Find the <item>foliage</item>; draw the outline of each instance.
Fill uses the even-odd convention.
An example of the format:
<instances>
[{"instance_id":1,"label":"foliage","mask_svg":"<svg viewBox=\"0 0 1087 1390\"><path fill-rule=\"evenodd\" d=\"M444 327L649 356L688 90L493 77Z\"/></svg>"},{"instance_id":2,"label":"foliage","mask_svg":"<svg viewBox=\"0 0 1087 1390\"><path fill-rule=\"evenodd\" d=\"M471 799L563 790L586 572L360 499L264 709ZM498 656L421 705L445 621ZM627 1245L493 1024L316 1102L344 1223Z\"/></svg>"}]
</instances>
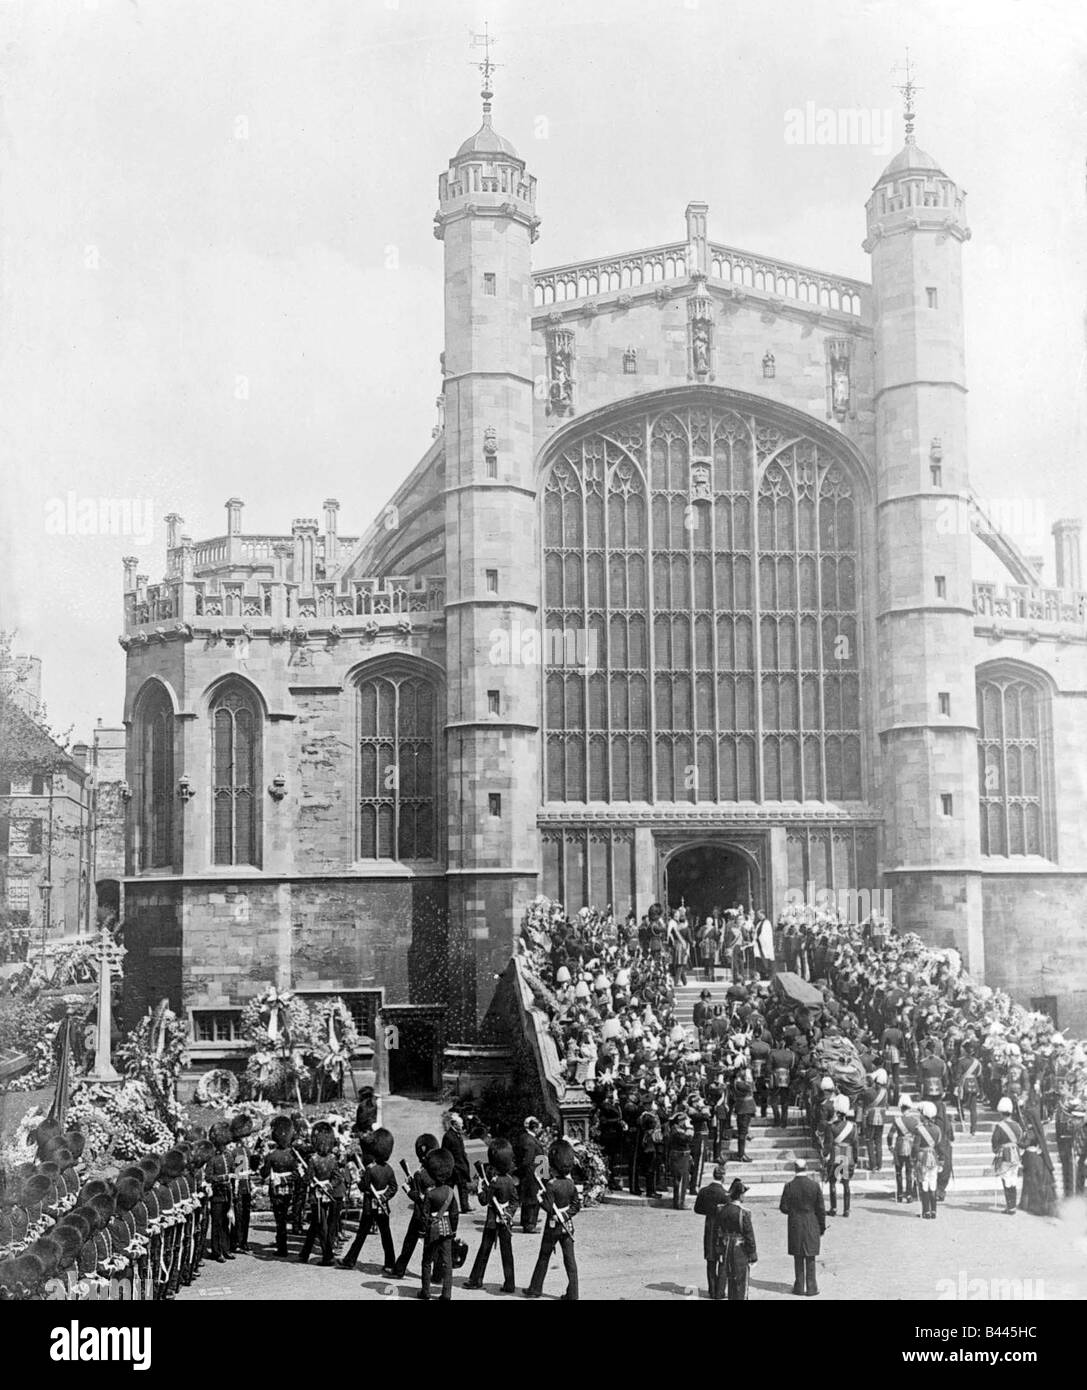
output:
<instances>
[{"instance_id":1,"label":"foliage","mask_svg":"<svg viewBox=\"0 0 1087 1390\"><path fill-rule=\"evenodd\" d=\"M314 1014L305 1001L289 992L269 987L246 1005L241 1014L240 1029L243 1038L254 1049L248 1061L246 1074L257 1096L273 1099L299 1098L303 1082L309 1085L312 1075L306 1059L317 1051Z\"/></svg>"},{"instance_id":2,"label":"foliage","mask_svg":"<svg viewBox=\"0 0 1087 1390\"><path fill-rule=\"evenodd\" d=\"M6 1082L4 1088L12 1092L36 1090L49 1084L55 1073L55 1048L57 1033L61 1025L52 1017L50 1008L38 1000L35 990L31 995L21 993L6 1001L0 1011L0 1052L10 1049L28 1055L33 1060L30 1069Z\"/></svg>"},{"instance_id":3,"label":"foliage","mask_svg":"<svg viewBox=\"0 0 1087 1390\"><path fill-rule=\"evenodd\" d=\"M118 1048L118 1057L125 1075L144 1084L153 1100L156 1113L176 1134L180 1132L183 1116L177 1100L177 1081L188 1060L188 1026L171 1011L163 1000L154 1012L141 1019Z\"/></svg>"},{"instance_id":4,"label":"foliage","mask_svg":"<svg viewBox=\"0 0 1087 1390\"><path fill-rule=\"evenodd\" d=\"M37 1149L30 1136L46 1118L46 1112L39 1106L32 1106L24 1114L11 1137L0 1149L0 1167L9 1172L25 1163L35 1161L37 1154Z\"/></svg>"},{"instance_id":5,"label":"foliage","mask_svg":"<svg viewBox=\"0 0 1087 1390\"><path fill-rule=\"evenodd\" d=\"M160 1154L171 1148L175 1141L174 1131L155 1113L155 1102L147 1086L141 1081L127 1080L119 1087L81 1083L74 1088L67 1115L68 1125L79 1128L86 1138L85 1159L87 1163L108 1159L132 1161L151 1153Z\"/></svg>"},{"instance_id":6,"label":"foliage","mask_svg":"<svg viewBox=\"0 0 1087 1390\"><path fill-rule=\"evenodd\" d=\"M97 983L98 979L101 953L101 935L96 935L80 941L55 957L51 977L52 985ZM107 957L113 982L122 979L125 949L110 936L107 948Z\"/></svg>"},{"instance_id":7,"label":"foliage","mask_svg":"<svg viewBox=\"0 0 1087 1390\"><path fill-rule=\"evenodd\" d=\"M579 1189L582 1208L587 1208L600 1202L607 1190L608 1174L606 1162L601 1149L595 1142L569 1139L575 1157L575 1167L572 1176ZM555 1129L543 1129L538 1137L547 1150L560 1136Z\"/></svg>"},{"instance_id":8,"label":"foliage","mask_svg":"<svg viewBox=\"0 0 1087 1390\"><path fill-rule=\"evenodd\" d=\"M236 1103L239 1092L239 1082L234 1073L224 1068L213 1068L201 1074L195 1086L195 1100L200 1105L215 1109L228 1109Z\"/></svg>"}]
</instances>

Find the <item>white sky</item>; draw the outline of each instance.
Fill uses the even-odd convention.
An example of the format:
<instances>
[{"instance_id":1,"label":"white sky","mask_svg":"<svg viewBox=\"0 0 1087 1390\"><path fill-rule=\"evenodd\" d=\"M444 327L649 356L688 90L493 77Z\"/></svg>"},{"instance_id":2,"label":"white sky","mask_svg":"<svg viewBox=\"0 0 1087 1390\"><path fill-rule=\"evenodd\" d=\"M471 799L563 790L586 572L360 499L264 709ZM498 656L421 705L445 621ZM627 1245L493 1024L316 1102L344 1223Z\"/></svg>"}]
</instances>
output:
<instances>
[{"instance_id":1,"label":"white sky","mask_svg":"<svg viewBox=\"0 0 1087 1390\"><path fill-rule=\"evenodd\" d=\"M342 531L357 534L430 443L442 332L441 245L431 235L438 174L479 120L478 75L469 66L468 34L487 18L498 39L495 122L539 177L539 267L683 238L686 202L708 201L711 239L868 279L863 205L887 152L785 143L786 112L807 106L895 111L895 150L902 138L894 71L909 44L919 81L917 139L967 191L973 239L965 248L973 483L1028 518L1087 513L1084 325L1087 302L1087 7L1075 0L861 3L856 0L520 0L0 0L0 459L5 481L0 564L0 623L45 661L45 693L53 723L86 733L97 715L116 723L122 710L121 555L139 552L153 581L163 572L165 513L179 510L194 538L221 533L227 496L245 499L245 530L281 531L338 495ZM47 534L47 504L68 496L151 499L154 539ZM235 399L237 377L248 378L248 400Z\"/></svg>"}]
</instances>

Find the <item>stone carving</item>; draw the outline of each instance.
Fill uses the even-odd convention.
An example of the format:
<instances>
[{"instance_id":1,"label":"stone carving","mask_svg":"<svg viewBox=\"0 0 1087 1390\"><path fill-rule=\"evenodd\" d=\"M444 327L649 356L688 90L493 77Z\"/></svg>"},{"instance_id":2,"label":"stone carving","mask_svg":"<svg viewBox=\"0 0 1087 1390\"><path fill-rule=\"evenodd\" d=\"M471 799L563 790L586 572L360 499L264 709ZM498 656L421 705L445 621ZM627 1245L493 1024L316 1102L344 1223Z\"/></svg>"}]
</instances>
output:
<instances>
[{"instance_id":1,"label":"stone carving","mask_svg":"<svg viewBox=\"0 0 1087 1390\"><path fill-rule=\"evenodd\" d=\"M688 318L690 349L688 376L693 379L713 379L713 321L712 302L706 290L706 276L697 271L693 277L694 289L688 300Z\"/></svg>"},{"instance_id":2,"label":"stone carving","mask_svg":"<svg viewBox=\"0 0 1087 1390\"><path fill-rule=\"evenodd\" d=\"M829 369L829 400L828 419L832 416L843 422L852 412L852 391L850 345L847 340L829 340L827 345Z\"/></svg>"},{"instance_id":3,"label":"stone carving","mask_svg":"<svg viewBox=\"0 0 1087 1390\"><path fill-rule=\"evenodd\" d=\"M571 330L563 328L553 328L549 334L549 406L552 413L564 413L572 408L574 391L573 357L574 345L574 335Z\"/></svg>"},{"instance_id":4,"label":"stone carving","mask_svg":"<svg viewBox=\"0 0 1087 1390\"><path fill-rule=\"evenodd\" d=\"M708 461L692 461L691 468L691 480L690 497L692 502L703 501L712 501L711 467Z\"/></svg>"}]
</instances>

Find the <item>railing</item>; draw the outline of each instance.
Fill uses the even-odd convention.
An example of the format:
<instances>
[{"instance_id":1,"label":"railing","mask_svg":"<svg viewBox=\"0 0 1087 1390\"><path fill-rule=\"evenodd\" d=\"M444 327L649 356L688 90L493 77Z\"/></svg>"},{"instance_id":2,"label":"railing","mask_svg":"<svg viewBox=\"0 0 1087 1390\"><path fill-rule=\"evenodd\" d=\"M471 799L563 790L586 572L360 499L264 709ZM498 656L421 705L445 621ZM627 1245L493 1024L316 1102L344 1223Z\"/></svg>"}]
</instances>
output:
<instances>
[{"instance_id":1,"label":"railing","mask_svg":"<svg viewBox=\"0 0 1087 1390\"><path fill-rule=\"evenodd\" d=\"M1035 622L1069 623L1087 626L1087 591L1023 585L1001 585L985 582L975 582L973 586L975 612L978 616Z\"/></svg>"},{"instance_id":2,"label":"railing","mask_svg":"<svg viewBox=\"0 0 1087 1390\"><path fill-rule=\"evenodd\" d=\"M860 316L865 283L712 243L708 245L708 277L827 311ZM680 242L599 260L572 264L542 271L534 275L534 303L537 308L687 277L688 243Z\"/></svg>"},{"instance_id":3,"label":"railing","mask_svg":"<svg viewBox=\"0 0 1087 1390\"><path fill-rule=\"evenodd\" d=\"M193 569L200 569L227 564L250 565L274 562L274 548L278 545L293 545L294 535L245 535L216 537L192 544L191 551ZM337 536L340 552L357 544L357 537ZM315 556L320 560L325 558L325 535L318 533ZM170 554L181 556L179 550Z\"/></svg>"}]
</instances>

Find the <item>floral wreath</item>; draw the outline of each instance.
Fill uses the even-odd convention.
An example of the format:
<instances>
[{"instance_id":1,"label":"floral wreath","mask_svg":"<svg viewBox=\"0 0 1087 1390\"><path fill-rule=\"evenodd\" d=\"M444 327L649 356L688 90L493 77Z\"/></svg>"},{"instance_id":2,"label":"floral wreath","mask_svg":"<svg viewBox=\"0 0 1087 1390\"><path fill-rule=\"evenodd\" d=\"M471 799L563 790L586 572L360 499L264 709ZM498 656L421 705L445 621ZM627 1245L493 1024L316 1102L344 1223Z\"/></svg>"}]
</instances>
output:
<instances>
[{"instance_id":1,"label":"floral wreath","mask_svg":"<svg viewBox=\"0 0 1087 1390\"><path fill-rule=\"evenodd\" d=\"M199 1104L215 1108L227 1108L236 1101L239 1093L239 1084L237 1076L232 1072L223 1068L215 1068L204 1073L199 1077L195 1089L195 1098Z\"/></svg>"}]
</instances>

